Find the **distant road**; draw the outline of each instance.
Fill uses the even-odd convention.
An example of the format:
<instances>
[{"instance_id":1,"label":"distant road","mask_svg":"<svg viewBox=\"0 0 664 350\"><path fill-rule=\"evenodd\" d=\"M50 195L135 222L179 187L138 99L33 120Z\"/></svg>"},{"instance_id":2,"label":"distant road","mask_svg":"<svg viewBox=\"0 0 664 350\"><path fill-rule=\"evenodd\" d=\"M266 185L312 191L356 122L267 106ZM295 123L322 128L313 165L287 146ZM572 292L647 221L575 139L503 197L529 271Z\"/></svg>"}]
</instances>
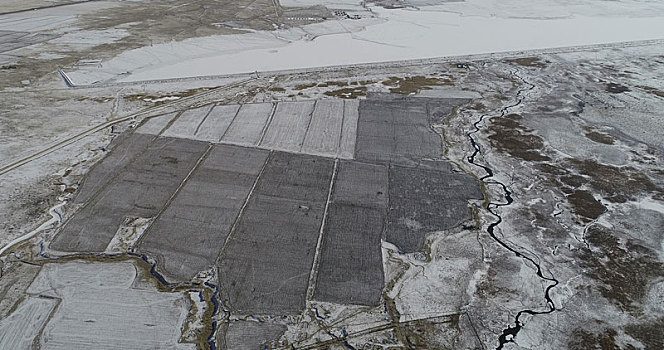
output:
<instances>
[{"instance_id":1,"label":"distant road","mask_svg":"<svg viewBox=\"0 0 664 350\"><path fill-rule=\"evenodd\" d=\"M76 1L72 1L66 2L64 1L60 3L36 7L17 10L15 10L4 12L0 12L0 16L3 15L13 14L33 11L58 7L73 5L79 4L87 2L97 1L99 0L80 0Z\"/></svg>"}]
</instances>

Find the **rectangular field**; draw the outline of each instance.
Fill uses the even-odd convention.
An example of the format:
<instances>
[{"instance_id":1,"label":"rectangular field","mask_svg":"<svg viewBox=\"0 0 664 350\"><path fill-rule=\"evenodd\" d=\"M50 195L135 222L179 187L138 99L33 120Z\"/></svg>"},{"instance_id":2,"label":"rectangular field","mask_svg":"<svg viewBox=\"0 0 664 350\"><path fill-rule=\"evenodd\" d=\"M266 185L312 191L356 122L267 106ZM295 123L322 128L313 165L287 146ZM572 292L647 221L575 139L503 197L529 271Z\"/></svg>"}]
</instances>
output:
<instances>
[{"instance_id":1,"label":"rectangular field","mask_svg":"<svg viewBox=\"0 0 664 350\"><path fill-rule=\"evenodd\" d=\"M143 124L136 129L136 133L155 135L159 135L168 125L172 120L178 116L178 112L175 112L163 115L151 117L143 122Z\"/></svg>"},{"instance_id":2,"label":"rectangular field","mask_svg":"<svg viewBox=\"0 0 664 350\"><path fill-rule=\"evenodd\" d=\"M339 148L338 157L346 159L353 159L355 151L357 132L357 128L359 116L359 100L344 100L344 118L342 127L340 144Z\"/></svg>"},{"instance_id":3,"label":"rectangular field","mask_svg":"<svg viewBox=\"0 0 664 350\"><path fill-rule=\"evenodd\" d=\"M206 117L211 110L212 106L205 106L188 110L181 113L167 130L163 132L163 136L183 138L196 139L196 133Z\"/></svg>"},{"instance_id":4,"label":"rectangular field","mask_svg":"<svg viewBox=\"0 0 664 350\"><path fill-rule=\"evenodd\" d=\"M387 213L388 197L388 172L386 166L347 161L340 163L322 242L320 262L314 296L316 300L346 304L355 304L376 306L380 303L384 280L381 238Z\"/></svg>"},{"instance_id":5,"label":"rectangular field","mask_svg":"<svg viewBox=\"0 0 664 350\"><path fill-rule=\"evenodd\" d=\"M406 99L388 100L377 99L360 101L360 115L357 130L357 139L355 153L356 159L373 162L409 163L424 158L439 158L442 153L442 144L439 136L430 128L426 104L422 102L414 102Z\"/></svg>"},{"instance_id":6,"label":"rectangular field","mask_svg":"<svg viewBox=\"0 0 664 350\"><path fill-rule=\"evenodd\" d=\"M256 104L245 104L241 106L236 116L224 135L222 136L221 141L243 145L254 146L258 144L263 134L263 131L271 115L273 108L273 103L258 103Z\"/></svg>"},{"instance_id":7,"label":"rectangular field","mask_svg":"<svg viewBox=\"0 0 664 350\"><path fill-rule=\"evenodd\" d=\"M205 160L201 163L164 212L149 229L141 243L139 249L156 257L161 271L170 278L184 281L188 281L200 271L206 270L213 265L230 231L268 156L268 151L229 145L216 145Z\"/></svg>"},{"instance_id":8,"label":"rectangular field","mask_svg":"<svg viewBox=\"0 0 664 350\"><path fill-rule=\"evenodd\" d=\"M103 252L124 220L128 216L149 218L157 215L209 146L205 143L184 139L158 138L140 155L120 173L118 177L101 191L97 196L65 223L63 228L51 244L52 248L60 251L85 252Z\"/></svg>"},{"instance_id":9,"label":"rectangular field","mask_svg":"<svg viewBox=\"0 0 664 350\"><path fill-rule=\"evenodd\" d=\"M80 261L46 264L28 289L27 294L44 295L62 300L46 324L36 347L44 349L178 349L195 349L196 345L179 343L181 332L181 328L188 313L188 304L183 294L179 292L171 293L147 289L133 289L138 269L132 262L104 263L92 263ZM29 348L33 348L32 341Z\"/></svg>"},{"instance_id":10,"label":"rectangular field","mask_svg":"<svg viewBox=\"0 0 664 350\"><path fill-rule=\"evenodd\" d=\"M315 104L315 101L305 101L303 102L280 102L277 106L260 146L266 148L287 151L296 152L300 151L304 141L305 135L308 130Z\"/></svg>"},{"instance_id":11,"label":"rectangular field","mask_svg":"<svg viewBox=\"0 0 664 350\"><path fill-rule=\"evenodd\" d=\"M196 134L196 139L211 142L219 142L235 118L240 108L240 105L222 105L220 106L215 106L210 112L207 117L200 126L199 130Z\"/></svg>"},{"instance_id":12,"label":"rectangular field","mask_svg":"<svg viewBox=\"0 0 664 350\"><path fill-rule=\"evenodd\" d=\"M344 117L344 100L321 100L316 103L306 135L302 147L302 153L312 154L333 155L337 154L339 147L343 121Z\"/></svg>"},{"instance_id":13,"label":"rectangular field","mask_svg":"<svg viewBox=\"0 0 664 350\"><path fill-rule=\"evenodd\" d=\"M147 120L137 129L138 133L190 139L215 143L224 143L315 155L352 159L354 155L359 114L358 110L359 102L354 100L324 99L325 100L231 105L207 106L187 110L181 113L154 117Z\"/></svg>"},{"instance_id":14,"label":"rectangular field","mask_svg":"<svg viewBox=\"0 0 664 350\"><path fill-rule=\"evenodd\" d=\"M388 168L384 165L371 164L352 161L340 161L339 168L332 196L332 201L336 203L342 203L365 207L378 208L386 208L388 201Z\"/></svg>"},{"instance_id":15,"label":"rectangular field","mask_svg":"<svg viewBox=\"0 0 664 350\"><path fill-rule=\"evenodd\" d=\"M221 325L220 332L224 335L220 337L221 343L220 349L264 349L268 348L267 344L279 339L282 334L286 332L287 328L285 325L266 322L259 322L238 320Z\"/></svg>"},{"instance_id":16,"label":"rectangular field","mask_svg":"<svg viewBox=\"0 0 664 350\"><path fill-rule=\"evenodd\" d=\"M333 161L329 159L310 155L292 154L281 152L274 152L257 186L257 193L280 198L284 198L315 202L326 202L329 190L329 186L333 169Z\"/></svg>"},{"instance_id":17,"label":"rectangular field","mask_svg":"<svg viewBox=\"0 0 664 350\"><path fill-rule=\"evenodd\" d=\"M245 209L222 254L220 262L221 288L224 305L237 314L268 314L277 315L298 314L304 309L307 288L316 248L333 170L333 161L325 158L276 152L269 160L256 188Z\"/></svg>"},{"instance_id":18,"label":"rectangular field","mask_svg":"<svg viewBox=\"0 0 664 350\"><path fill-rule=\"evenodd\" d=\"M128 133L120 136L112 142L110 153L101 161L89 171L82 183L78 193L73 202L76 204L84 204L94 196L99 190L105 186L139 155L145 150L149 143L151 143L155 137L151 135L136 133Z\"/></svg>"},{"instance_id":19,"label":"rectangular field","mask_svg":"<svg viewBox=\"0 0 664 350\"><path fill-rule=\"evenodd\" d=\"M397 245L403 252L413 252L421 250L424 245L427 236L430 232L450 229L472 218L471 211L467 204L468 199L482 199L482 194L476 179L466 174L396 166L390 168L390 210L388 216L388 224L386 234L386 240Z\"/></svg>"},{"instance_id":20,"label":"rectangular field","mask_svg":"<svg viewBox=\"0 0 664 350\"><path fill-rule=\"evenodd\" d=\"M33 342L44 326L50 314L57 304L59 300L52 298L36 297L28 297L21 302L16 310L6 318L0 320L0 349L29 349L33 348Z\"/></svg>"}]
</instances>

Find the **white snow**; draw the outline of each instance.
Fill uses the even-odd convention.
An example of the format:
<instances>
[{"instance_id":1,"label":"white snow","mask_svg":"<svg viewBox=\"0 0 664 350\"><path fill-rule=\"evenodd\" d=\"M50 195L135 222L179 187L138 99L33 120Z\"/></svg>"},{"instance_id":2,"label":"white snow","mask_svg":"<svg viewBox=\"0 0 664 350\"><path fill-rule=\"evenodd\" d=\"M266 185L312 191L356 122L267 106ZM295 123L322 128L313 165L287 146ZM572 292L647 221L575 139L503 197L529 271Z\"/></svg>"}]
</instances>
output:
<instances>
[{"instance_id":1,"label":"white snow","mask_svg":"<svg viewBox=\"0 0 664 350\"><path fill-rule=\"evenodd\" d=\"M650 286L648 294L646 300L646 308L661 315L664 315L664 281L659 281Z\"/></svg>"},{"instance_id":2,"label":"white snow","mask_svg":"<svg viewBox=\"0 0 664 350\"><path fill-rule=\"evenodd\" d=\"M16 238L3 246L0 250L0 256L17 244L23 242L32 238L36 235L41 232L55 227L61 223L62 217L62 208L66 203L66 201L63 201L50 208L48 212L51 217L52 218L48 220L35 229L21 236Z\"/></svg>"},{"instance_id":3,"label":"white snow","mask_svg":"<svg viewBox=\"0 0 664 350\"><path fill-rule=\"evenodd\" d=\"M119 254L126 253L129 249L133 247L147 229L152 223L154 218L146 218L135 217L131 218L126 218L122 225L117 230L116 234L108 245L104 252L106 254Z\"/></svg>"},{"instance_id":4,"label":"white snow","mask_svg":"<svg viewBox=\"0 0 664 350\"><path fill-rule=\"evenodd\" d=\"M182 97L176 96L168 96L159 98L154 99L150 98L145 98L144 101L151 102L159 102L177 100L181 98Z\"/></svg>"},{"instance_id":5,"label":"white snow","mask_svg":"<svg viewBox=\"0 0 664 350\"><path fill-rule=\"evenodd\" d=\"M650 16L659 17L662 13L662 5L661 1L635 0L617 0L613 1L601 0L578 0L574 1L564 0L475 0L453 1L437 0L439 4L446 3L442 6L428 7L434 9L462 14L466 16L495 17L521 19L527 18L534 19L548 19L567 18L577 15L599 17L646 17ZM424 3L435 3L436 0L423 0ZM408 2L416 6L418 0Z\"/></svg>"},{"instance_id":6,"label":"white snow","mask_svg":"<svg viewBox=\"0 0 664 350\"><path fill-rule=\"evenodd\" d=\"M60 7L46 8L35 11L4 14L0 17L0 30L13 31L21 31L33 33L43 31L47 31L64 33L72 29L78 15L86 14L96 11L118 6L117 2L111 1L92 1L82 2L78 4Z\"/></svg>"},{"instance_id":7,"label":"white snow","mask_svg":"<svg viewBox=\"0 0 664 350\"><path fill-rule=\"evenodd\" d=\"M60 299L61 303L44 328L41 338L41 347L51 349L91 348L98 349L145 349L150 348L193 349L196 345L179 343L181 328L188 314L188 303L183 293L169 293L143 289L136 289L132 287L137 276L136 267L130 262L106 263L90 263L78 261L63 263L46 264L27 290L28 294L37 295Z\"/></svg>"},{"instance_id":8,"label":"white snow","mask_svg":"<svg viewBox=\"0 0 664 350\"><path fill-rule=\"evenodd\" d=\"M50 44L54 44L71 48L78 50L82 50L94 47L103 44L113 43L122 39L130 35L128 31L124 29L114 29L98 30L85 30L77 31L65 34L58 38L49 41Z\"/></svg>"},{"instance_id":9,"label":"white snow","mask_svg":"<svg viewBox=\"0 0 664 350\"><path fill-rule=\"evenodd\" d=\"M121 77L123 81L133 81L280 70L439 57L573 46L643 40L664 39L664 3L631 1L601 2L588 0L572 7L561 1L542 1L542 7L534 6L531 1L512 0L506 5L501 2L473 0L466 2L424 7L420 9L386 9L379 7L369 8L376 17L357 20L334 20L294 29L199 38L142 48L126 52L111 60L103 63L101 68L83 67L70 75L77 85Z\"/></svg>"},{"instance_id":10,"label":"white snow","mask_svg":"<svg viewBox=\"0 0 664 350\"><path fill-rule=\"evenodd\" d=\"M29 297L20 303L17 309L10 315L0 321L0 349L28 349L33 348L33 344L34 338L38 335L52 310L57 304L57 300L51 298Z\"/></svg>"},{"instance_id":11,"label":"white snow","mask_svg":"<svg viewBox=\"0 0 664 350\"><path fill-rule=\"evenodd\" d=\"M284 7L302 7L321 6L325 6L330 9L343 9L354 10L363 9L362 0L335 0L331 1L325 0L279 0L280 4Z\"/></svg>"},{"instance_id":12,"label":"white snow","mask_svg":"<svg viewBox=\"0 0 664 350\"><path fill-rule=\"evenodd\" d=\"M647 197L649 198L644 198L640 201L635 204L642 209L652 210L660 213L664 214L664 204L660 201Z\"/></svg>"}]
</instances>

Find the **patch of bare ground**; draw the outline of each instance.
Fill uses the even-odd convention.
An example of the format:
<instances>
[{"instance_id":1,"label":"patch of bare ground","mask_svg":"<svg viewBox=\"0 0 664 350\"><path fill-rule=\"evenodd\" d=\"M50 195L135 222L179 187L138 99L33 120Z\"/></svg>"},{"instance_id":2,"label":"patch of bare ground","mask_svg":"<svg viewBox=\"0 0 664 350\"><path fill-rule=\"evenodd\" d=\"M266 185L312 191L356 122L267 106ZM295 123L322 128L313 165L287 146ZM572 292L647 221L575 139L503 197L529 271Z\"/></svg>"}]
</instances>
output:
<instances>
[{"instance_id":1,"label":"patch of bare ground","mask_svg":"<svg viewBox=\"0 0 664 350\"><path fill-rule=\"evenodd\" d=\"M642 302L645 297L651 282L655 279L664 277L664 264L660 262L655 252L630 239L620 239L611 229L598 225L593 225L587 230L586 240L589 245L588 249L584 248L580 254L581 264L586 270L587 275L600 283L596 287L602 296L614 304L621 310L629 313L636 317L642 316Z\"/></svg>"},{"instance_id":2,"label":"patch of bare ground","mask_svg":"<svg viewBox=\"0 0 664 350\"><path fill-rule=\"evenodd\" d=\"M125 100L133 102L145 102L150 103L155 106L163 104L168 102L172 100L189 97L199 93L214 89L214 87L205 87L201 88L185 90L180 92L173 93L166 95L140 94L133 94L122 96Z\"/></svg>"},{"instance_id":3,"label":"patch of bare ground","mask_svg":"<svg viewBox=\"0 0 664 350\"><path fill-rule=\"evenodd\" d=\"M625 327L626 333L638 340L644 345L646 349L660 349L664 348L664 318L659 318L652 321L629 325Z\"/></svg>"},{"instance_id":4,"label":"patch of bare ground","mask_svg":"<svg viewBox=\"0 0 664 350\"><path fill-rule=\"evenodd\" d=\"M606 92L617 94L617 93L621 93L630 91L631 90L627 87L623 85L616 83L611 82L611 83L606 84L605 89Z\"/></svg>"},{"instance_id":5,"label":"patch of bare ground","mask_svg":"<svg viewBox=\"0 0 664 350\"><path fill-rule=\"evenodd\" d=\"M589 129L585 134L586 137L591 140L598 143L609 145L613 145L615 142L615 138L614 138L610 135L597 131Z\"/></svg>"},{"instance_id":6,"label":"patch of bare ground","mask_svg":"<svg viewBox=\"0 0 664 350\"><path fill-rule=\"evenodd\" d=\"M449 348L454 346L454 340L458 337L460 332L459 323L460 314L454 314L448 317L433 319L428 319L418 320L403 326L404 335L408 342L411 348L426 349L442 349Z\"/></svg>"},{"instance_id":7,"label":"patch of bare ground","mask_svg":"<svg viewBox=\"0 0 664 350\"><path fill-rule=\"evenodd\" d=\"M492 146L503 153L507 153L517 158L527 161L548 161L552 159L542 153L544 145L543 139L532 130L528 128L519 122L522 118L519 114L510 114L504 117L496 117L490 118L490 124L489 129L491 133L489 137Z\"/></svg>"},{"instance_id":8,"label":"patch of bare ground","mask_svg":"<svg viewBox=\"0 0 664 350\"><path fill-rule=\"evenodd\" d=\"M567 198L573 210L578 215L582 217L584 221L593 220L597 218L606 211L606 207L594 198L591 192L584 190L576 190L571 194Z\"/></svg>"},{"instance_id":9,"label":"patch of bare ground","mask_svg":"<svg viewBox=\"0 0 664 350\"><path fill-rule=\"evenodd\" d=\"M538 57L521 57L523 58L510 59L506 60L506 62L516 64L522 66L529 67L544 68L548 67L546 63L541 61L542 60Z\"/></svg>"},{"instance_id":10,"label":"patch of bare ground","mask_svg":"<svg viewBox=\"0 0 664 350\"><path fill-rule=\"evenodd\" d=\"M638 87L651 93L657 96L664 98L664 91L652 87L646 86L638 86Z\"/></svg>"},{"instance_id":11,"label":"patch of bare ground","mask_svg":"<svg viewBox=\"0 0 664 350\"><path fill-rule=\"evenodd\" d=\"M570 350L616 350L620 349L616 342L616 337L618 334L616 330L608 328L605 328L598 332L594 333L583 329L576 329L572 332L570 341L568 344Z\"/></svg>"},{"instance_id":12,"label":"patch of bare ground","mask_svg":"<svg viewBox=\"0 0 664 350\"><path fill-rule=\"evenodd\" d=\"M636 195L651 194L656 197L660 197L664 196L664 190L653 183L651 179L643 173L632 167L619 167L602 164L590 159L582 160L573 159L568 161L572 168L576 169L580 174L585 176L589 179L588 183L592 189L602 194L604 198L611 202L620 203L636 199Z\"/></svg>"},{"instance_id":13,"label":"patch of bare ground","mask_svg":"<svg viewBox=\"0 0 664 350\"><path fill-rule=\"evenodd\" d=\"M351 87L334 90L330 91L326 91L324 94L327 96L336 97L347 99L357 99L355 98L366 96L367 92L367 89L364 85L359 87Z\"/></svg>"},{"instance_id":14,"label":"patch of bare ground","mask_svg":"<svg viewBox=\"0 0 664 350\"><path fill-rule=\"evenodd\" d=\"M381 83L384 85L390 87L390 92L405 95L415 94L421 90L428 90L433 86L450 85L454 85L454 78L451 76L446 76L442 78L419 76L414 76L410 77L391 77Z\"/></svg>"}]
</instances>

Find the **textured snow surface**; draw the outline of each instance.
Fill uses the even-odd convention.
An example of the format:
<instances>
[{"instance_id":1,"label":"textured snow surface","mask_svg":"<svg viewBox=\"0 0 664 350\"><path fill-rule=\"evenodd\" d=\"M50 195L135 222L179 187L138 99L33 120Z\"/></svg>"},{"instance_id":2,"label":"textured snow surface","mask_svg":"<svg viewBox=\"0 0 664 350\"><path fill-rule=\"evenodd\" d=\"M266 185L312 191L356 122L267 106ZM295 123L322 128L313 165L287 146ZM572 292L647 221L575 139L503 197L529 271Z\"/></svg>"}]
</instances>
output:
<instances>
[{"instance_id":1,"label":"textured snow surface","mask_svg":"<svg viewBox=\"0 0 664 350\"><path fill-rule=\"evenodd\" d=\"M664 39L664 3L637 1L583 1L572 5L559 1L537 1L537 7L531 1L513 0L506 2L473 0L466 2L456 2L418 8L386 9L374 6L367 8L366 17L358 20L339 19L278 31L204 37L141 48L125 52L97 67L85 67L69 75L78 85L111 80L132 81L241 73L414 59L596 44L655 39ZM334 3L327 3L333 9Z\"/></svg>"},{"instance_id":2,"label":"textured snow surface","mask_svg":"<svg viewBox=\"0 0 664 350\"><path fill-rule=\"evenodd\" d=\"M132 286L137 275L136 268L131 262L109 264L77 262L58 264L46 264L28 290L28 294L62 300L53 316L46 325L41 336L41 349L93 348L98 349L140 349L155 348L190 349L193 345L177 343L181 333L180 329L188 312L188 305L184 295L177 293L162 293L157 291L134 289Z\"/></svg>"}]
</instances>

